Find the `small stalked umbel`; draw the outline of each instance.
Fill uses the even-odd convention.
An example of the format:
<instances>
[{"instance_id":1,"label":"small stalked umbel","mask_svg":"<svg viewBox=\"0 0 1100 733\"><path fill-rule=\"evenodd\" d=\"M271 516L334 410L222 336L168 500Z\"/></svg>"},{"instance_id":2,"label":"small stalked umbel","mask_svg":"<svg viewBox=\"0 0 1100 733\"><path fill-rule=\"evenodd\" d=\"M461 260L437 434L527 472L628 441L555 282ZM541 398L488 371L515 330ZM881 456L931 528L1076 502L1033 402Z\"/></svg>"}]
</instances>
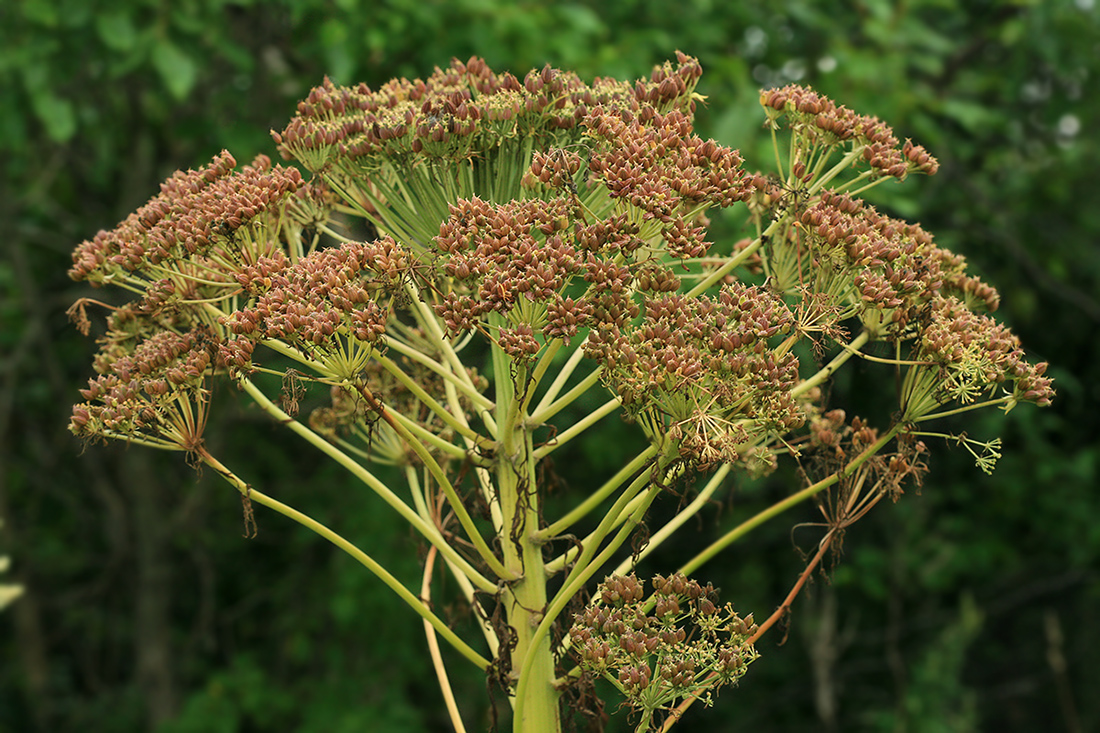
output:
<instances>
[{"instance_id":1,"label":"small stalked umbel","mask_svg":"<svg viewBox=\"0 0 1100 733\"><path fill-rule=\"evenodd\" d=\"M226 152L201 169L174 174L148 203L117 226L80 245L73 256L72 278L129 292L132 301L112 307L84 297L70 312L87 333L89 305L109 310L93 377L73 413L71 431L88 442L105 438L183 452L192 464L210 466L241 494L247 518L277 532L278 522L251 513L257 502L315 531L361 563L424 620L429 650L455 730L465 730L437 645L439 636L487 675L516 732L556 731L583 706L599 705L594 683L604 679L632 709L637 731L672 727L691 703L741 679L758 657L754 642L784 617L797 593L843 532L885 496L895 499L925 472L930 435L957 440L990 471L1000 444L924 431L928 421L981 408L1050 403L1053 393L1043 365L1028 362L1012 332L989 316L999 296L918 225L891 219L859 199L871 187L938 168L922 147L896 139L888 126L798 86L764 91L760 101L777 151L772 172L746 170L740 153L696 134L692 122L701 70L696 60L680 54L636 82L581 78L549 67L519 77L493 71L480 59L456 62L423 80L343 87L324 80L275 139L279 152L302 167L275 165L264 155L243 168ZM370 553L369 538L347 538L308 515L319 507L285 505L250 483L248 460L213 455L203 433L226 399L237 391L376 496L380 509L409 524L427 548L422 587L410 590ZM816 496L825 535L791 592L767 620L739 616L708 583L688 577L769 518ZM701 537L695 557L645 586L632 571L703 510L736 473L767 474L784 458L799 462L804 484L720 538ZM584 471L571 478L574 490L547 508L544 460L575 439L595 442L616 415L639 436L640 451L601 485L584 485ZM892 421L876 426L826 401L828 380L854 359L896 375ZM463 596L478 632L465 639L436 613L449 599L432 599L437 561L454 579L444 587ZM723 209L739 209L747 230L738 242L712 240L708 218ZM396 466L407 486L391 487L375 473L378 465ZM663 501L665 524L653 525L647 510ZM218 379L239 388L213 392Z\"/></svg>"}]
</instances>

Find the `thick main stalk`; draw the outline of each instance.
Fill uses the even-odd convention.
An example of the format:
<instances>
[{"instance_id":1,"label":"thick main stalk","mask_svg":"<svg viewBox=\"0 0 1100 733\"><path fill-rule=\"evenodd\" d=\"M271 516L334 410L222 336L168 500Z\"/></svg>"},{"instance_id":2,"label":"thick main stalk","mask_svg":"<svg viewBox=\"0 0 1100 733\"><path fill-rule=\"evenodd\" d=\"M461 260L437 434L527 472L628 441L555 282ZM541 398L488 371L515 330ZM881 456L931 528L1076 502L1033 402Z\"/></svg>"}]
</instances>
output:
<instances>
[{"instance_id":1,"label":"thick main stalk","mask_svg":"<svg viewBox=\"0 0 1100 733\"><path fill-rule=\"evenodd\" d=\"M515 386L526 384L526 367L511 364L509 358L494 345L493 356L499 443L496 477L498 497L503 523L499 539L505 568L520 578L506 585L503 595L503 603L508 623L516 638L510 654L511 672L510 683L518 687L518 675L522 668L529 677L524 685L525 699L521 705L512 705L518 712L512 728L517 733L556 733L560 731L559 692L552 686L555 678L551 641L548 635L534 635L547 606L546 582L547 578L542 555L542 542L539 536L539 505L532 437L526 422L529 394L516 394Z\"/></svg>"}]
</instances>

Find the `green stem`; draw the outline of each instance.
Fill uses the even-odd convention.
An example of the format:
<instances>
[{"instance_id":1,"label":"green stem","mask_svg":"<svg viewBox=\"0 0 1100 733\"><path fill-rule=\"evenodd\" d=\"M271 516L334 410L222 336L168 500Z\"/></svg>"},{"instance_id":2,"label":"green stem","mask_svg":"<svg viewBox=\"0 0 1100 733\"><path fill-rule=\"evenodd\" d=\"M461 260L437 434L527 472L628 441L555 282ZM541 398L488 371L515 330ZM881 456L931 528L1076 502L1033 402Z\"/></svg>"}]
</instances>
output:
<instances>
[{"instance_id":1,"label":"green stem","mask_svg":"<svg viewBox=\"0 0 1100 733\"><path fill-rule=\"evenodd\" d=\"M391 411L392 415L398 420L412 433L425 443L429 444L435 449L457 460L465 460L469 458L467 450L449 442L424 427L418 422L396 411Z\"/></svg>"},{"instance_id":2,"label":"green stem","mask_svg":"<svg viewBox=\"0 0 1100 733\"><path fill-rule=\"evenodd\" d=\"M460 653L485 672L492 664L460 638L419 599L382 566L355 545L323 524L303 513L252 488L201 447L197 452L200 458L240 492L248 501L255 501L280 513L326 539L349 555L378 577L410 607L427 622Z\"/></svg>"},{"instance_id":3,"label":"green stem","mask_svg":"<svg viewBox=\"0 0 1100 733\"><path fill-rule=\"evenodd\" d=\"M546 372L552 363L554 358L563 345L563 341L559 339L552 339L546 346L535 367L532 373L529 390L533 393L541 382Z\"/></svg>"},{"instance_id":4,"label":"green stem","mask_svg":"<svg viewBox=\"0 0 1100 733\"><path fill-rule=\"evenodd\" d=\"M744 522L714 542L681 567L678 572L689 575L728 546L768 520L809 498L855 472L864 463L872 457L904 429L903 423L898 423L839 471L824 479L780 501Z\"/></svg>"},{"instance_id":5,"label":"green stem","mask_svg":"<svg viewBox=\"0 0 1100 733\"><path fill-rule=\"evenodd\" d=\"M861 156L863 152L863 146L857 146L851 151L844 155L844 157L826 173L815 180L813 184L807 188L806 193L810 196L814 195Z\"/></svg>"},{"instance_id":6,"label":"green stem","mask_svg":"<svg viewBox=\"0 0 1100 733\"><path fill-rule=\"evenodd\" d=\"M549 641L549 632L553 624L569 602L591 578L611 557L622 545L641 521L653 500L661 490L659 486L651 486L647 491L644 499L630 515L612 540L592 561L583 566L579 565L574 569L580 572L572 573L547 609L533 636L533 642L540 644ZM535 661L534 655L528 654L523 660L516 692L516 702L515 713L517 717L528 714L525 705L530 694L528 690L530 676L529 671Z\"/></svg>"},{"instance_id":7,"label":"green stem","mask_svg":"<svg viewBox=\"0 0 1100 733\"><path fill-rule=\"evenodd\" d=\"M534 413L539 413L554 400L584 357L584 342L575 349L561 369L548 389L534 409Z\"/></svg>"},{"instance_id":8,"label":"green stem","mask_svg":"<svg viewBox=\"0 0 1100 733\"><path fill-rule=\"evenodd\" d=\"M843 349L831 362L809 378L799 383L791 392L791 397L798 397L827 380L848 360L854 355L860 353L859 349L869 341L870 335L868 331L864 330Z\"/></svg>"},{"instance_id":9,"label":"green stem","mask_svg":"<svg viewBox=\"0 0 1100 733\"><path fill-rule=\"evenodd\" d=\"M385 343L387 347L426 367L434 372L461 391L464 396L480 409L487 410L493 407L493 402L472 387L469 382L459 378L453 372L437 361L429 357L418 349L396 338L387 337Z\"/></svg>"},{"instance_id":10,"label":"green stem","mask_svg":"<svg viewBox=\"0 0 1100 733\"><path fill-rule=\"evenodd\" d=\"M1010 401L1010 396L998 398L978 403L975 403L950 410L922 415L914 418L912 421L918 423L950 416L970 411L1004 404Z\"/></svg>"},{"instance_id":11,"label":"green stem","mask_svg":"<svg viewBox=\"0 0 1100 733\"><path fill-rule=\"evenodd\" d=\"M384 420L405 440L416 455L422 461L445 495L456 517L483 561L500 579L510 579L514 578L488 546L473 521L462 500L439 464L422 442L415 438L405 426L391 414L390 410L380 403L364 384L355 384L355 389L367 402L369 407Z\"/></svg>"},{"instance_id":12,"label":"green stem","mask_svg":"<svg viewBox=\"0 0 1100 733\"><path fill-rule=\"evenodd\" d=\"M772 222L766 230L743 250L728 260L722 265L709 273L686 294L686 298L695 298L708 290L750 257L761 247L763 242L779 228L781 220L777 220Z\"/></svg>"},{"instance_id":13,"label":"green stem","mask_svg":"<svg viewBox=\"0 0 1100 733\"><path fill-rule=\"evenodd\" d=\"M429 622L425 620L424 625L429 650L429 654L433 664L449 716L456 733L466 733L440 651L434 628ZM421 597L427 602L431 597L431 579L436 553L435 548L431 548L426 559L421 588Z\"/></svg>"},{"instance_id":14,"label":"green stem","mask_svg":"<svg viewBox=\"0 0 1100 733\"><path fill-rule=\"evenodd\" d=\"M241 378L240 384L253 400L279 423L285 425L338 463L359 479L377 494L457 567L481 590L491 593L496 592L496 584L490 581L473 568L442 536L437 529L426 522L379 479L357 462L320 436L288 415L277 406L247 378Z\"/></svg>"},{"instance_id":15,"label":"green stem","mask_svg":"<svg viewBox=\"0 0 1100 733\"><path fill-rule=\"evenodd\" d=\"M559 399L535 411L530 417L532 424L543 424L594 386L599 380L601 370L597 369L591 373Z\"/></svg>"},{"instance_id":16,"label":"green stem","mask_svg":"<svg viewBox=\"0 0 1100 733\"><path fill-rule=\"evenodd\" d=\"M613 575L623 575L633 570L638 563L654 551L689 519L697 513L709 502L710 498L721 485L731 469L730 464L723 464L713 475L695 499L657 532L650 537L648 543L637 555L626 559L614 570Z\"/></svg>"},{"instance_id":17,"label":"green stem","mask_svg":"<svg viewBox=\"0 0 1100 733\"><path fill-rule=\"evenodd\" d=\"M539 460L564 445L615 410L621 405L620 397L615 397L590 413L567 429L557 434L551 442L541 447L534 452L534 459Z\"/></svg>"},{"instance_id":18,"label":"green stem","mask_svg":"<svg viewBox=\"0 0 1100 733\"><path fill-rule=\"evenodd\" d=\"M539 532L537 536L541 540L545 542L564 533L571 526L596 508L634 474L648 464L659 452L658 446L650 445L641 453L581 503L561 518Z\"/></svg>"},{"instance_id":19,"label":"green stem","mask_svg":"<svg viewBox=\"0 0 1100 733\"><path fill-rule=\"evenodd\" d=\"M513 673L520 670L514 700L514 732L531 733L560 730L559 692L553 687L554 663L550 639L532 635L547 603L546 586L547 577L542 559L542 542L538 538L540 516L539 497L531 428L532 422L526 415L526 405L532 393L528 387L522 395L516 395L516 385L527 385L526 367L513 362L495 342L491 348L497 410L499 450L496 477L497 498L504 521L498 537L506 567L515 580L505 586L502 602L510 627L516 631L510 653ZM499 328L503 318L497 314L491 314L490 325Z\"/></svg>"},{"instance_id":20,"label":"green stem","mask_svg":"<svg viewBox=\"0 0 1100 733\"><path fill-rule=\"evenodd\" d=\"M619 496L594 530L579 543L580 549L575 546L567 550L546 564L547 574L555 574L561 571L574 559L570 556L576 556L574 566L563 583L569 584L575 575L581 571L595 554L599 546L612 530L623 521L631 501L640 495L651 481L651 472L643 470Z\"/></svg>"},{"instance_id":21,"label":"green stem","mask_svg":"<svg viewBox=\"0 0 1100 733\"><path fill-rule=\"evenodd\" d=\"M423 301L420 290L410 279L406 285L413 310L419 324L430 337L436 347L450 366L454 375L464 382L472 392L477 391L464 365L443 331L437 318L427 303ZM495 436L497 431L496 425L490 412L491 407L483 407L478 412L490 434Z\"/></svg>"}]
</instances>

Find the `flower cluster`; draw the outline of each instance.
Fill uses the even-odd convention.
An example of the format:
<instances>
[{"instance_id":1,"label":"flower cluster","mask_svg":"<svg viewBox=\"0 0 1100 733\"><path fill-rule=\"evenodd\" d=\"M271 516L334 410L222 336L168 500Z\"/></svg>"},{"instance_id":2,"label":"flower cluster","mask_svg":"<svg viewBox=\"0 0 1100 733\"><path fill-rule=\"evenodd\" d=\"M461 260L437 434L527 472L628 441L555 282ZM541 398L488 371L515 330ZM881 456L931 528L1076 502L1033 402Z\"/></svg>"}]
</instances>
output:
<instances>
[{"instance_id":1,"label":"flower cluster","mask_svg":"<svg viewBox=\"0 0 1100 733\"><path fill-rule=\"evenodd\" d=\"M106 353L96 363L102 375L89 381L89 388L80 391L86 402L74 406L70 426L71 432L80 437L110 436L165 448L191 451L201 447L209 393L205 383L216 361L217 350L209 332L203 328L182 334L162 330L141 341L128 353Z\"/></svg>"},{"instance_id":2,"label":"flower cluster","mask_svg":"<svg viewBox=\"0 0 1100 733\"><path fill-rule=\"evenodd\" d=\"M330 377L352 378L362 370L379 344L391 314L390 306L378 303L398 288L403 279L413 271L413 262L408 251L389 237L369 243L352 243L315 252L293 263L280 254L259 260L254 266L244 268L237 276L240 286L257 297L254 304L233 313L224 320L225 327L236 336L223 346L222 358L231 368L242 369L249 365L255 344L268 339L281 340L314 359Z\"/></svg>"},{"instance_id":3,"label":"flower cluster","mask_svg":"<svg viewBox=\"0 0 1100 733\"><path fill-rule=\"evenodd\" d=\"M273 133L284 156L296 158L345 198L357 212L405 244L423 252L456 200L478 197L498 204L523 197L520 184L532 160L556 147L560 151L586 147L591 143L585 121L596 111L633 117L674 112L689 120L694 108L694 88L701 71L697 61L681 54L676 62L656 67L649 79L632 84L603 78L587 86L574 74L547 68L529 73L524 79L492 72L482 59L458 62L424 80L395 80L375 91L362 84L353 88L339 87L327 81L299 105L298 115L282 133ZM556 178L552 185L565 185L576 194L576 181ZM585 172L574 163L572 173L583 181Z\"/></svg>"},{"instance_id":4,"label":"flower cluster","mask_svg":"<svg viewBox=\"0 0 1100 733\"><path fill-rule=\"evenodd\" d=\"M875 174L902 179L914 171L932 175L938 170L939 164L924 148L907 140L901 146L889 126L877 118L858 114L807 88L795 85L789 85L782 88L767 90L761 93L760 101L773 125L784 115L789 116L790 126L796 135L806 136L812 144L822 144L829 147L841 143L850 143L861 146L862 158Z\"/></svg>"},{"instance_id":5,"label":"flower cluster","mask_svg":"<svg viewBox=\"0 0 1100 733\"><path fill-rule=\"evenodd\" d=\"M974 276L967 274L965 258L935 246L931 236L918 225L889 218L878 213L874 208L846 195L826 192L799 214L800 238L792 245L799 248L800 257L810 269L816 290L832 294L852 309L874 333L881 335L888 330L893 335L900 334L936 295L949 294L962 298L969 307L995 310L1000 302L998 292Z\"/></svg>"},{"instance_id":6,"label":"flower cluster","mask_svg":"<svg viewBox=\"0 0 1100 733\"><path fill-rule=\"evenodd\" d=\"M679 443L682 455L704 465L742 460L756 439L771 432L785 433L803 423L803 410L789 394L798 379L798 360L788 351L770 346L769 339L792 331L795 316L777 295L758 287L733 284L725 286L716 298L669 294L646 299L644 312L638 324L596 324L585 346L586 353L604 366L603 379L621 396L624 405L643 419L643 426L655 436L667 436Z\"/></svg>"},{"instance_id":7,"label":"flower cluster","mask_svg":"<svg viewBox=\"0 0 1100 733\"><path fill-rule=\"evenodd\" d=\"M862 462L854 473L844 478L815 499L821 508L830 526L840 529L857 520L883 496L889 495L895 502L904 492L903 487L908 481L920 486L928 467L921 460L927 449L924 443L908 435L898 440L898 451L889 454L879 453ZM849 421L843 408L818 412L809 419L808 443L810 451L807 474L814 477L826 477L843 469L867 450L879 439L879 431L857 416Z\"/></svg>"},{"instance_id":8,"label":"flower cluster","mask_svg":"<svg viewBox=\"0 0 1100 733\"><path fill-rule=\"evenodd\" d=\"M110 231L81 244L73 255L72 278L137 292L138 299L113 311L84 401L73 409L70 430L83 438L110 437L179 451L218 467L203 443L214 375L229 375L265 410L359 475L445 556L468 594L496 589L503 613L488 626L500 633L491 664L439 623L426 604L407 597L463 654L515 686L517 720L530 700L551 694L555 662L542 634L558 621L540 588L545 541L571 535L583 515L620 491L608 516L577 554L566 553L544 567L550 576L569 563L597 562L622 544L664 481L721 466L770 471L781 446L800 459L803 475L828 477L794 499L816 496L830 532L794 592L846 527L925 470L915 423L977 406L1049 403L1053 395L1045 364L1029 365L1012 333L979 311L998 307L997 291L967 273L965 259L939 248L920 226L888 218L855 197L875 184L937 170L936 160L875 118L857 114L805 88L790 86L760 95L773 132L785 122L792 138L778 177L745 173L739 152L696 136L692 124L700 65L680 53L640 82L583 81L549 66L521 77L495 73L479 58L455 62L424 80L395 80L376 90L325 83L312 90L284 131L272 133L281 154L305 165L313 181L262 156L240 170L227 152L202 169L174 174L151 201ZM654 577L652 597L634 575L608 577L572 625L567 642L585 675L609 680L642 715L641 731L679 699L703 698L741 677L758 656L751 642L789 608L789 600L761 628L718 602L713 588L678 575ZM654 445L592 497L537 532L520 532L529 517L543 518L541 459L620 407ZM827 379L851 357L893 362L860 351L873 340L892 342L904 370L901 413L885 433L823 405ZM706 239L709 212L745 203L753 238L718 248ZM352 464L360 460L406 467L414 504L406 504ZM309 381L328 388L329 402L309 413L311 433L295 421ZM602 383L616 396L578 419L584 390ZM386 236L364 243L339 234L357 216ZM281 411L265 393L267 376L251 381L253 372L284 376ZM855 320L863 330L826 363ZM493 370L495 394L478 371L487 361ZM670 532L706 502L684 507ZM446 529L452 515L463 528L464 539ZM717 474L700 499L720 488ZM274 358L253 358L261 344ZM470 516L476 502L488 522ZM85 325L83 301L72 312ZM476 480L477 495L459 492Z\"/></svg>"},{"instance_id":9,"label":"flower cluster","mask_svg":"<svg viewBox=\"0 0 1100 733\"><path fill-rule=\"evenodd\" d=\"M918 343L914 344L912 358L923 363L909 368L903 387L904 419L915 421L932 413L941 406L954 402L969 404L1011 381L1012 387L1004 409L1010 409L1020 402L1030 402L1040 406L1049 405L1054 395L1051 379L1045 376L1047 363L1032 364L1027 362L1018 338L1006 327L987 316L973 313L961 300L949 297L937 297L931 304L928 323L922 328Z\"/></svg>"},{"instance_id":10,"label":"flower cluster","mask_svg":"<svg viewBox=\"0 0 1100 733\"><path fill-rule=\"evenodd\" d=\"M530 72L522 81L510 73L496 74L477 56L464 63L455 59L447 69L439 69L426 80L394 80L374 91L364 84L353 87L340 87L327 80L298 105L298 113L284 131L272 134L284 156L297 158L311 170L318 171L331 164L345 166L353 160L369 169L372 156L401 156L413 154L448 160L470 159L498 147L502 141L528 137L563 144L578 140L580 124L591 109L602 107L636 110L644 105L663 111L674 109L691 110L691 95L702 70L696 60L679 53L677 66L667 64L655 68L649 80L633 84L603 78L588 86L574 74L549 68Z\"/></svg>"},{"instance_id":11,"label":"flower cluster","mask_svg":"<svg viewBox=\"0 0 1100 733\"><path fill-rule=\"evenodd\" d=\"M699 236L685 227L684 214L696 215L705 204L724 207L746 200L753 190L750 179L741 168L742 159L738 152L720 145L711 140L704 141L694 134L690 118L677 110L662 115L649 108L643 109L637 116L600 108L594 110L585 118L585 124L598 147L589 164L592 177L605 187L612 198L628 201L641 211L646 220L655 219L665 227L666 240L672 245ZM704 250L690 246L670 246L670 250L683 256L701 256Z\"/></svg>"},{"instance_id":12,"label":"flower cluster","mask_svg":"<svg viewBox=\"0 0 1100 733\"><path fill-rule=\"evenodd\" d=\"M569 236L570 204L564 198L546 202L532 200L495 206L476 198L471 200L461 200L451 207L451 216L441 227L433 244L445 256L442 272L454 285L435 309L452 333L471 329L480 318L491 312L507 315L516 310L515 319L531 325L529 304L544 303L554 297L580 269L583 259Z\"/></svg>"},{"instance_id":13,"label":"flower cluster","mask_svg":"<svg viewBox=\"0 0 1100 733\"><path fill-rule=\"evenodd\" d=\"M87 280L97 286L116 281L123 282L133 273L147 273L157 281L179 261L195 258L236 262L243 257L258 256L264 252L250 252L239 244L249 230L278 227L289 197L306 186L297 169L272 166L267 156L258 156L251 164L235 172L236 160L224 150L206 167L175 174L161 185L161 192L111 231L101 231L92 239L81 244L72 255L74 264L69 273L74 280ZM220 266L202 268L204 279L227 280L224 263L216 263ZM271 241L270 237L248 237L249 241Z\"/></svg>"},{"instance_id":14,"label":"flower cluster","mask_svg":"<svg viewBox=\"0 0 1100 733\"><path fill-rule=\"evenodd\" d=\"M441 273L451 286L434 308L451 333L474 329L491 312L505 317L509 324L500 328L498 342L510 356L524 360L539 350L536 337L568 339L596 323L620 328L640 312L633 293L676 290L680 279L656 261L634 262L633 255L643 244L636 226L623 215L587 224L579 218L576 205L569 197L547 201L533 200L493 206L479 199L458 201L434 242L441 255Z\"/></svg>"},{"instance_id":15,"label":"flower cluster","mask_svg":"<svg viewBox=\"0 0 1100 733\"><path fill-rule=\"evenodd\" d=\"M668 577L654 576L652 600L646 603L644 585L633 575L608 577L598 588L592 603L576 617L568 638L582 668L608 679L623 693L631 705L642 711L645 721L657 710L667 709L676 699L692 696L708 696L723 685L738 682L758 655L747 639L757 630L751 615L742 619L729 604L717 606L715 588L677 574Z\"/></svg>"}]
</instances>

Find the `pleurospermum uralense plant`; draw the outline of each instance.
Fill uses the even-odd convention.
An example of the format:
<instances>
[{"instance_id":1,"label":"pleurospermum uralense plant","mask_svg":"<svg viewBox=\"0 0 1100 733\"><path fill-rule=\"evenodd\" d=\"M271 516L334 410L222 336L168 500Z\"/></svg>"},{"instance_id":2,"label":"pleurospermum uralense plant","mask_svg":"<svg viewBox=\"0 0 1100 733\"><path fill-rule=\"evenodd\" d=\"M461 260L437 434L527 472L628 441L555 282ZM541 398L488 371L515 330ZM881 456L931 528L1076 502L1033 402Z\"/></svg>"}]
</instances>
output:
<instances>
[{"instance_id":1,"label":"pleurospermum uralense plant","mask_svg":"<svg viewBox=\"0 0 1100 733\"><path fill-rule=\"evenodd\" d=\"M798 86L763 91L760 98L777 153L770 176L745 171L740 154L692 132L699 63L680 54L645 80L585 82L548 67L519 79L473 58L413 82L397 79L376 90L325 83L313 90L275 141L310 177L261 157L241 169L227 152L202 169L176 173L144 207L75 251L72 277L131 291L133 302L111 309L95 370L70 423L74 434L184 452L194 464L209 466L240 492L250 523L254 502L272 508L327 538L375 574L424 620L431 654L455 729L463 730L436 641L441 637L508 694L515 731L558 731L563 700L592 706L594 681L605 678L635 711L636 730L671 727L689 704L740 678L758 655L753 644L780 616L845 528L924 471L924 422L972 409L1048 403L1053 395L1043 364L1028 364L1014 335L987 315L999 297L918 226L885 217L858 197L871 186L938 168L924 148L897 140L887 126ZM407 589L360 546L248 483L202 439L218 379L230 380L272 418L348 471L421 536L428 547L422 588ZM760 625L718 601L714 587L688 577L762 522L814 497L824 517L825 535L789 597ZM768 473L783 456L798 462L805 484L646 586L631 570L702 509L734 472ZM539 463L573 440L590 440L616 414L647 438L645 449L561 516L547 516ZM898 374L897 410L891 423L875 427L824 403L824 384L853 358L866 360ZM431 582L438 562L454 577L482 634L463 639L434 610ZM750 235L736 244L707 241L708 213L744 206ZM647 526L647 509L666 500L679 510L663 527ZM378 464L401 467L408 486L389 486L371 471ZM988 470L998 447L958 437ZM591 390L607 397L587 414L568 409ZM306 396L326 401L303 420L296 413ZM86 330L85 299L71 313Z\"/></svg>"}]
</instances>

